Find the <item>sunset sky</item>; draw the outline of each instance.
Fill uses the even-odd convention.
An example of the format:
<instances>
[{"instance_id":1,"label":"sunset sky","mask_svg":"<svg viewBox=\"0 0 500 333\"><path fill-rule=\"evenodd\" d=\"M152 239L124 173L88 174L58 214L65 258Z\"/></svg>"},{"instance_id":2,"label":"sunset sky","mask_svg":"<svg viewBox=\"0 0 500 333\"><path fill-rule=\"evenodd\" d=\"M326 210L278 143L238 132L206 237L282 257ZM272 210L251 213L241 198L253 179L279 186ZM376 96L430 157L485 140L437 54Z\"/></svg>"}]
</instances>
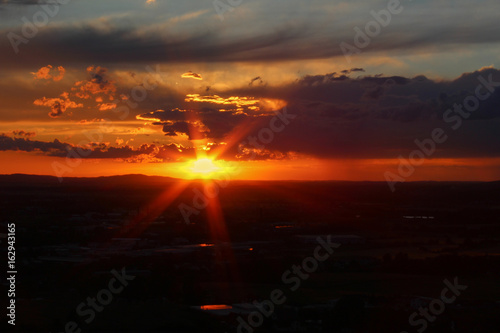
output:
<instances>
[{"instance_id":1,"label":"sunset sky","mask_svg":"<svg viewBox=\"0 0 500 333\"><path fill-rule=\"evenodd\" d=\"M208 158L237 179L385 180L387 170L399 176L400 155L406 160L423 150L415 141L428 142L438 128L447 139L437 143L405 180L500 180L500 90L494 87L500 85L500 25L498 0L405 0L396 6L394 1L283 0L244 0L234 8L225 0L155 0L66 0L55 6L52 1L0 0L0 174L22 173L61 176L97 176L136 173L186 178L198 177L192 166L195 159ZM345 57L341 46L349 45L358 50ZM464 104L475 111L457 111L456 104ZM380 28L376 31L365 31L368 26ZM369 24L377 18L383 23Z\"/></svg>"}]
</instances>

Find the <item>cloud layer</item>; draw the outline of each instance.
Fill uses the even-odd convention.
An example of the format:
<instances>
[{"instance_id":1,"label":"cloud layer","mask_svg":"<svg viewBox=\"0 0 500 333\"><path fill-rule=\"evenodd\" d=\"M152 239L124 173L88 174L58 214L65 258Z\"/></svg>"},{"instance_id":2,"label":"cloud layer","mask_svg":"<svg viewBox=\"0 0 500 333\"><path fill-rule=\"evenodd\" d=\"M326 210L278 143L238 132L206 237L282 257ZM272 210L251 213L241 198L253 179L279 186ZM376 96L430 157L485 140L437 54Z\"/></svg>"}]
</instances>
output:
<instances>
[{"instance_id":1,"label":"cloud layer","mask_svg":"<svg viewBox=\"0 0 500 333\"><path fill-rule=\"evenodd\" d=\"M431 80L422 75L410 78L398 76L364 76L360 67L335 73L304 77L300 80L283 86L245 86L215 95L188 94L179 108L162 108L159 100L156 110L140 114L137 118L173 141L179 139L200 140L216 143L209 149L216 150L223 148L223 158L237 160L252 158L267 159L295 158L301 155L323 158L395 158L409 153L415 149L415 140L427 140L435 128L442 128L450 139L438 148L434 157L500 157L500 138L496 134L500 119L500 71L493 68L486 68L470 73L466 73L452 81ZM121 142L118 147L100 143L94 147L93 158L130 158L140 155L147 155L151 160L172 161L193 153L193 146L147 144L135 149ZM4 135L2 150L13 150L36 151L54 156L65 156L67 145L58 141L50 142L32 141L27 138L12 138ZM297 117L267 143L255 145L249 138L259 138L264 128L268 127L276 112L282 110L285 105L288 113ZM487 97L479 103L477 110L460 119L455 107L478 93ZM37 102L51 107L55 114L75 105L66 98L42 99Z\"/></svg>"},{"instance_id":2,"label":"cloud layer","mask_svg":"<svg viewBox=\"0 0 500 333\"><path fill-rule=\"evenodd\" d=\"M125 25L116 18L119 14L102 17L95 19L78 12L75 4L65 5L65 13L71 13L79 19L76 23L67 23L63 14L39 29L36 36L19 45L20 57L15 53L8 38L0 40L0 62L11 66L44 65L51 62L70 64L93 63L107 64L114 63L257 62L331 58L344 56L340 46L341 41L354 45L358 28L363 32L367 23L376 20L370 12L379 12L387 7L387 1L365 3L333 4L328 1L314 1L307 5L295 0L290 0L293 4L270 4L263 1L258 1L238 7L233 13L226 13L227 20L222 25L210 3L199 1L189 2L196 11L182 12L168 20L156 13L143 8L135 16L130 3L122 1L123 15L129 19L129 24ZM436 53L452 50L479 48L499 42L497 13L500 8L500 3L493 1L482 1L478 3L457 0L454 8L450 10L450 1L436 3L428 1L405 3L402 13L393 16L390 21L377 36L370 38L369 46L362 49L362 53L374 53L411 54L415 52ZM22 37L22 21L14 21L10 27L5 27L0 33L7 36L10 31ZM33 1L4 2L4 8L18 4L33 4ZM170 11L176 9L166 4L155 4ZM227 29L227 24L236 25L237 29ZM282 18L273 20L280 13L287 14ZM246 16L238 15L238 11L250 13Z\"/></svg>"}]
</instances>

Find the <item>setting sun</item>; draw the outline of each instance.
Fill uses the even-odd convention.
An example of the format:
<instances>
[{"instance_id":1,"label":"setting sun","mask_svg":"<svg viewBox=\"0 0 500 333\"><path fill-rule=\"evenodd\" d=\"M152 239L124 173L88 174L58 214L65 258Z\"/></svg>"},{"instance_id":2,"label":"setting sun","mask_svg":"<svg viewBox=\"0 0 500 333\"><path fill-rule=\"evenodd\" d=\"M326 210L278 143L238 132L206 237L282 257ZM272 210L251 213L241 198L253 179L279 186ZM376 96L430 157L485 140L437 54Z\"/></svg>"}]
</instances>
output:
<instances>
[{"instance_id":1,"label":"setting sun","mask_svg":"<svg viewBox=\"0 0 500 333\"><path fill-rule=\"evenodd\" d=\"M189 170L193 173L205 174L208 174L220 171L221 169L213 160L206 158L202 158L204 159L199 159L193 162L192 166Z\"/></svg>"},{"instance_id":2,"label":"setting sun","mask_svg":"<svg viewBox=\"0 0 500 333\"><path fill-rule=\"evenodd\" d=\"M240 174L240 170L234 166L234 165L223 160L216 160L209 158L205 157L201 157L196 160L193 160L187 163L182 165L181 170L184 174L182 178L189 179L195 179L199 178L206 179L219 179L223 178L226 179L234 177Z\"/></svg>"}]
</instances>

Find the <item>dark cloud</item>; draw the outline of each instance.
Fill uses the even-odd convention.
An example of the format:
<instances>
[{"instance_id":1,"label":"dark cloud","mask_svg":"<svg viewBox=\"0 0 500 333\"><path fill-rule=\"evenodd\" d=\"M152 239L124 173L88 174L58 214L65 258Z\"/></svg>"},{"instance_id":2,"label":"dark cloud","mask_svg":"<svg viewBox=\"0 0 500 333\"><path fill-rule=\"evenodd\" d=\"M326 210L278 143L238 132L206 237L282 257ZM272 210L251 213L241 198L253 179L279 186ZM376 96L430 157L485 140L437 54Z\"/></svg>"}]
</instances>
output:
<instances>
[{"instance_id":1,"label":"dark cloud","mask_svg":"<svg viewBox=\"0 0 500 333\"><path fill-rule=\"evenodd\" d=\"M204 133L201 127L196 124L184 121L179 121L169 124L163 124L163 132L168 136L177 136L179 132L179 134L184 134L188 136L189 140L195 140L199 139L206 138L206 133Z\"/></svg>"},{"instance_id":2,"label":"dark cloud","mask_svg":"<svg viewBox=\"0 0 500 333\"><path fill-rule=\"evenodd\" d=\"M263 84L263 81L260 76L258 76L254 78L250 81L249 86L252 86L255 81L259 81L260 84Z\"/></svg>"},{"instance_id":3,"label":"dark cloud","mask_svg":"<svg viewBox=\"0 0 500 333\"><path fill-rule=\"evenodd\" d=\"M267 58L266 54L260 55L256 54L254 59L252 53L267 48L271 48L291 42L298 37L305 34L305 29L298 27L293 29L285 28L269 33L263 33L253 36L221 41L220 36L214 31L182 36L162 36L157 34L141 33L132 29L119 28L111 29L103 29L90 25L83 27L68 26L62 27L48 27L40 31L37 36L26 45L21 44L20 48L29 48L30 52L23 52L19 58L13 51L8 38L0 40L0 62L23 67L27 63L31 66L38 65L43 66L47 61L67 63L70 58L72 63L140 63L191 62L195 61L214 62L226 61L263 60ZM277 54L271 57L277 60L281 57ZM4 35L13 30L0 31ZM326 52L321 53L326 56Z\"/></svg>"},{"instance_id":4,"label":"dark cloud","mask_svg":"<svg viewBox=\"0 0 500 333\"><path fill-rule=\"evenodd\" d=\"M36 133L34 132L30 132L22 130L15 130L10 133L14 136L17 136L24 137L28 138L36 136Z\"/></svg>"},{"instance_id":5,"label":"dark cloud","mask_svg":"<svg viewBox=\"0 0 500 333\"><path fill-rule=\"evenodd\" d=\"M160 123L170 121L181 121L185 120L189 118L186 111L178 109L172 109L170 110L158 110L146 113L139 116L138 115L138 119L157 121Z\"/></svg>"},{"instance_id":6,"label":"dark cloud","mask_svg":"<svg viewBox=\"0 0 500 333\"><path fill-rule=\"evenodd\" d=\"M241 123L248 119L253 117L243 113L238 113L236 109L232 112L221 112L216 109L202 108L201 109L186 111L181 111L177 109L165 111L166 110L159 110L143 114L138 117L139 119L152 120L157 120L152 124L163 126L163 132L169 136L177 136L177 132L188 135L190 140L207 138L212 139L222 139Z\"/></svg>"},{"instance_id":7,"label":"dark cloud","mask_svg":"<svg viewBox=\"0 0 500 333\"><path fill-rule=\"evenodd\" d=\"M34 5L50 3L53 1L51 0L2 0L0 3L0 5Z\"/></svg>"},{"instance_id":8,"label":"dark cloud","mask_svg":"<svg viewBox=\"0 0 500 333\"><path fill-rule=\"evenodd\" d=\"M110 25L105 28L96 24L60 25L47 26L25 45L20 44L21 56L17 56L13 51L8 38L3 38L0 42L0 63L21 67L25 66L44 65L49 62L66 63L124 63L219 62L249 62L320 59L345 55L339 46L342 41L353 44L354 34L352 29L330 26L326 28L322 24L302 23L284 24L274 29L255 29L244 34L220 37L224 33L216 28L209 29L202 32L185 32L181 34L169 34L159 33L160 29L155 26L140 29L126 28ZM422 26L420 30L412 28L410 24L403 26L396 24L391 25L366 48L362 50L364 53L398 51L402 54L409 53L413 50L437 46L442 50L449 50L460 46L492 43L500 41L496 19L486 18L480 22L472 22L468 25L457 26L452 29L443 23L436 26ZM16 29L12 27L0 32L3 36Z\"/></svg>"},{"instance_id":9,"label":"dark cloud","mask_svg":"<svg viewBox=\"0 0 500 333\"><path fill-rule=\"evenodd\" d=\"M30 152L37 151L48 155L55 156L65 156L67 153L66 147L69 147L69 145L61 142L56 138L53 142L33 141L28 139L22 138L13 138L8 136L4 134L0 134L0 151L21 151Z\"/></svg>"},{"instance_id":10,"label":"dark cloud","mask_svg":"<svg viewBox=\"0 0 500 333\"><path fill-rule=\"evenodd\" d=\"M15 151L34 152L49 156L58 157L68 157L72 158L76 157L88 159L121 159L130 162L170 162L188 159L196 156L194 148L185 147L172 144L168 145L144 144L138 148L134 148L127 146L113 147L97 143L90 144L90 147L80 147L68 143L64 143L56 139L52 142L38 141L25 138L16 138L10 137L5 134L0 134L0 151ZM68 153L73 151L73 154Z\"/></svg>"},{"instance_id":11,"label":"dark cloud","mask_svg":"<svg viewBox=\"0 0 500 333\"><path fill-rule=\"evenodd\" d=\"M414 141L429 138L433 129L440 127L448 130L450 140L439 147L435 157L495 156L500 155L500 140L492 126L500 122L500 90L496 90L469 118L463 120L464 126L458 131L451 130L451 124L443 121L443 114L456 103L462 103L467 96L473 96L476 88L480 83L479 77L489 80L490 75L494 82L500 82L500 71L490 68L465 74L453 81L430 80L423 76L408 78L397 76L367 76L352 78L348 76L361 70L351 70L323 75L307 76L295 83L280 87L268 87L264 89L248 87L226 92L220 98L238 95L251 96L256 99L270 97L288 101L288 111L298 117L264 147L254 147L245 139L247 135L258 136L260 130L268 126L275 113L248 114L237 112L220 112L215 106L187 111L172 110L166 111L160 110L140 116L160 120L154 124L161 126L167 135L196 133L212 140L223 140L235 132L243 124L250 129L235 146L245 141L241 148L246 149L239 157L269 158L278 159L290 157L297 153L326 158L394 158L401 154L407 154L416 149ZM188 128L193 119L198 120L196 129Z\"/></svg>"},{"instance_id":12,"label":"dark cloud","mask_svg":"<svg viewBox=\"0 0 500 333\"><path fill-rule=\"evenodd\" d=\"M288 88L289 112L296 112L299 117L268 145L266 149L284 152L299 152L320 157L340 158L347 157L395 158L400 154L407 155L416 148L414 141L429 138L433 129L443 127L451 138L437 150L435 157L500 156L500 138L493 129L500 121L500 89L495 90L468 119L464 119L462 128L455 132L443 119L444 112L452 107L456 103L461 105L468 96L474 96L476 88L481 82L477 78L482 77L488 81L490 76L494 82L500 82L500 71L493 69L484 69L480 71L465 74L453 81L435 81L419 76L413 78L393 77L365 77L353 79L349 78L340 81L332 80L331 73L322 77L307 77ZM482 93L488 92L483 88Z\"/></svg>"}]
</instances>

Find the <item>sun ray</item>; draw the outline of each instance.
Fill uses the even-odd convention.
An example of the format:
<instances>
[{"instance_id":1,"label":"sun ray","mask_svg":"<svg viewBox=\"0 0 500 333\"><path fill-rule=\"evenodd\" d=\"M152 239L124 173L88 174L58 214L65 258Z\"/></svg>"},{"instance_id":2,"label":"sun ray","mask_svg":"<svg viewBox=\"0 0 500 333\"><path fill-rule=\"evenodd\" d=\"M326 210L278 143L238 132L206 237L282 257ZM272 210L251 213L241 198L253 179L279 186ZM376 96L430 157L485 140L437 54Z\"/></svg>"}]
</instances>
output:
<instances>
[{"instance_id":1,"label":"sun ray","mask_svg":"<svg viewBox=\"0 0 500 333\"><path fill-rule=\"evenodd\" d=\"M171 205L174 200L178 198L181 193L185 190L190 183L189 181L179 181L170 188L167 189L152 202L144 207L124 229L120 233L120 237L135 237L139 235L161 214Z\"/></svg>"},{"instance_id":2,"label":"sun ray","mask_svg":"<svg viewBox=\"0 0 500 333\"><path fill-rule=\"evenodd\" d=\"M232 244L218 195L208 195L208 202L206 210L207 214L207 219L211 242L215 244L215 261L217 269L219 270L218 275L224 279L220 281L224 283L225 290L221 290L222 296L228 300L235 296L231 286L233 284L241 281L238 266L233 251ZM214 190L218 185L214 180L204 180L202 183L206 192L213 191L212 193L216 193Z\"/></svg>"}]
</instances>

